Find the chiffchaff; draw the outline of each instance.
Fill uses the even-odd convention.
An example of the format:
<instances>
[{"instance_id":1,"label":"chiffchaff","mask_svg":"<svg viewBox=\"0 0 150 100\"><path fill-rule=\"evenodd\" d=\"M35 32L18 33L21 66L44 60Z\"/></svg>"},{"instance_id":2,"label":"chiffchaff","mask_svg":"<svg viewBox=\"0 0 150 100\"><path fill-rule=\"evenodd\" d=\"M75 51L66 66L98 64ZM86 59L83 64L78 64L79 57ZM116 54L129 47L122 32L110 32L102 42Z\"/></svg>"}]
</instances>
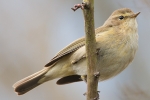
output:
<instances>
[{"instance_id":1,"label":"chiffchaff","mask_svg":"<svg viewBox=\"0 0 150 100\"><path fill-rule=\"evenodd\" d=\"M108 79L116 75L125 69L133 59L135 55L135 53L138 47L138 41L137 24L136 17L137 17L139 13L134 14L131 10L127 8L123 8L115 11L112 14L106 21L103 26L100 27L95 30L96 36L96 40L97 54L98 63L98 67L97 69L100 73L99 81L100 79L100 81ZM14 88L18 95L21 95L25 93L39 85L47 81L52 80L57 78L61 78L57 81L57 84L64 84L81 81L86 77L87 73L86 59L85 42L85 38L80 38L69 45L62 50L41 70L17 82L13 85Z\"/></svg>"}]
</instances>

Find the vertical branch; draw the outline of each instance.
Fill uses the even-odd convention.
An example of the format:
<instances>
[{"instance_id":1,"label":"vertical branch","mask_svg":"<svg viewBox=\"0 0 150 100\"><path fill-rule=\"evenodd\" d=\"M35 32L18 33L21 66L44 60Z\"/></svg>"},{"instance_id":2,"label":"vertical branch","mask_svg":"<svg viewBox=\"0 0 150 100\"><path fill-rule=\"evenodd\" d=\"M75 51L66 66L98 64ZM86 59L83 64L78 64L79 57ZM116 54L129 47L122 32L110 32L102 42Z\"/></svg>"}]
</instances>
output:
<instances>
[{"instance_id":1,"label":"vertical branch","mask_svg":"<svg viewBox=\"0 0 150 100\"><path fill-rule=\"evenodd\" d=\"M97 100L99 97L97 92L98 82L98 78L95 76L97 64L96 48L95 32L94 21L94 0L83 0L84 6L83 12L85 21L85 26L86 42L86 47L87 63L87 94L86 92L87 96L87 100Z\"/></svg>"},{"instance_id":2,"label":"vertical branch","mask_svg":"<svg viewBox=\"0 0 150 100\"><path fill-rule=\"evenodd\" d=\"M85 21L85 26L86 42L86 48L87 64L87 91L86 96L87 94L87 100L97 100L99 99L99 95L97 90L98 84L99 75L100 73L96 71L97 67L97 59L96 42L95 35L94 18L94 0L83 0L83 3L81 4L77 4L73 7L75 8L70 8L74 11L75 11L80 8L83 10L84 17Z\"/></svg>"}]
</instances>

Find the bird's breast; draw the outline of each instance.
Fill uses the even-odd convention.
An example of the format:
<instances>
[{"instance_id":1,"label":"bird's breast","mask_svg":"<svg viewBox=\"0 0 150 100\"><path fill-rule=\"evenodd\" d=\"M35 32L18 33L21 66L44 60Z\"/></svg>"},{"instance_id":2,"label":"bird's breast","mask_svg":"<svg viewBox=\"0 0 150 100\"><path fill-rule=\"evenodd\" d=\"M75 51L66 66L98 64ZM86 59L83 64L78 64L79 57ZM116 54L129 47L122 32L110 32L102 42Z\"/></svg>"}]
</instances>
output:
<instances>
[{"instance_id":1,"label":"bird's breast","mask_svg":"<svg viewBox=\"0 0 150 100\"><path fill-rule=\"evenodd\" d=\"M100 55L98 57L98 67L99 65L98 69L100 72L101 73L100 80L105 80L110 78L118 74L126 68L133 59L135 55L135 53L137 49L138 45L137 41L137 37L135 36L132 36L128 37L124 39L117 40L117 39L113 41L107 42L107 44L103 45L102 46L100 51L99 52ZM131 38L133 39L130 39Z\"/></svg>"}]
</instances>

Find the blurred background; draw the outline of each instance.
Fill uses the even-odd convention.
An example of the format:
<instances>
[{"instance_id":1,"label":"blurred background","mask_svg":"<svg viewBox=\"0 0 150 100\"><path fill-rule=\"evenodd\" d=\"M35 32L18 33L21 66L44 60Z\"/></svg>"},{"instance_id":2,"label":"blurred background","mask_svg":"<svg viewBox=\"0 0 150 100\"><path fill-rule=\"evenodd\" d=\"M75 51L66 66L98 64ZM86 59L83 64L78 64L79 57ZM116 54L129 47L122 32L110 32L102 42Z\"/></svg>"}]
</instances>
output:
<instances>
[{"instance_id":1,"label":"blurred background","mask_svg":"<svg viewBox=\"0 0 150 100\"><path fill-rule=\"evenodd\" d=\"M12 86L15 82L43 68L57 52L73 41L80 37L84 36L84 21L82 11L78 10L75 12L70 9L75 4L81 3L83 1L81 0L20 0L0 0L0 99L3 100L84 100L87 98L83 95L86 91L86 85L84 82L80 82L61 86L55 84L56 80L47 82L48 83L43 84L24 95L18 97L14 92ZM132 64L121 73L115 77L111 79L99 83L100 100L150 100L150 66L149 68L150 62L150 43L149 45L150 39L150 0L95 0L95 28L101 26L114 10L125 7L130 8L135 12L142 12L137 18L139 29L139 48L136 54L136 56Z\"/></svg>"}]
</instances>

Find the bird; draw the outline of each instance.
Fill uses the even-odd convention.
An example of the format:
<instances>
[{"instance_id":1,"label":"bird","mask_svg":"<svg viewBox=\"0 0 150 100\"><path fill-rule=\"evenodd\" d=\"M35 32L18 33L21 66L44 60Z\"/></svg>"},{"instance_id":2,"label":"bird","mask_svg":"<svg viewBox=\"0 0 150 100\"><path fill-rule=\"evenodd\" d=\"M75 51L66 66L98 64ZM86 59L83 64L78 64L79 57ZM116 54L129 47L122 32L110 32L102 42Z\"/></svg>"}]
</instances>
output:
<instances>
[{"instance_id":1,"label":"bird","mask_svg":"<svg viewBox=\"0 0 150 100\"><path fill-rule=\"evenodd\" d=\"M138 48L138 26L136 18L140 13L141 12L135 13L130 9L128 8L121 8L119 9L114 11L110 16L104 23L103 25L95 29L96 48L96 52L97 62L98 64L97 69L100 74L99 81L103 81L106 80L115 76L124 70L133 60L135 56L135 54ZM85 37L83 37L78 39L71 43L59 52L50 60L50 62L45 65L44 68L37 72L17 82L13 85L14 91L19 95L20 95L24 94L38 86L46 82L54 79L58 79L57 84L60 85L68 84L70 83L84 81L86 80L87 72L87 66L85 41Z\"/></svg>"}]
</instances>

